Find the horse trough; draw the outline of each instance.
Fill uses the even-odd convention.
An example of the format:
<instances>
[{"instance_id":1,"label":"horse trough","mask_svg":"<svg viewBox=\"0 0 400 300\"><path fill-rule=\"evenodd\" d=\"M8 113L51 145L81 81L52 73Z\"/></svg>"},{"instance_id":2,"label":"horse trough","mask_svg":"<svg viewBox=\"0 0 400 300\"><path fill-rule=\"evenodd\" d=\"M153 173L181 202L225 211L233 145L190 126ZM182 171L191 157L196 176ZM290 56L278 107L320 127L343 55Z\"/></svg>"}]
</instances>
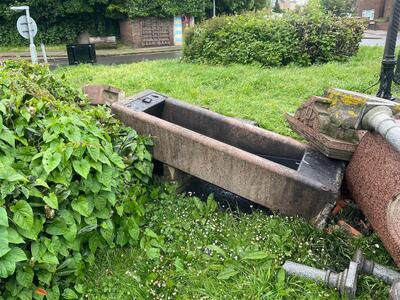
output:
<instances>
[{"instance_id":1,"label":"horse trough","mask_svg":"<svg viewBox=\"0 0 400 300\"><path fill-rule=\"evenodd\" d=\"M342 161L328 158L296 140L273 133L236 119L224 116L171 98L153 91L146 91L112 105L113 114L124 123L133 128L141 135L151 136L154 142L153 155L155 159L167 165L201 179L272 210L290 216L302 216L318 226L323 226L327 216L339 195L345 166Z\"/></svg>"}]
</instances>

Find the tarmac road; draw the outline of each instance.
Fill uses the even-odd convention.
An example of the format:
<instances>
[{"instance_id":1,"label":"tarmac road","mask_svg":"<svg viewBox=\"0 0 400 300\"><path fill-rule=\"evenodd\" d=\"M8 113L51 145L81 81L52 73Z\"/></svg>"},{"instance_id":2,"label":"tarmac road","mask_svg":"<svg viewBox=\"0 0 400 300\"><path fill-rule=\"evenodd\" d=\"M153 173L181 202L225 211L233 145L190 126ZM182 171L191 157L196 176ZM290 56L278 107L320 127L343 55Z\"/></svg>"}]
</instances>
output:
<instances>
[{"instance_id":1,"label":"tarmac road","mask_svg":"<svg viewBox=\"0 0 400 300\"><path fill-rule=\"evenodd\" d=\"M366 32L365 32L362 40L361 45L368 46L385 46L387 32L386 31L372 30L366 30ZM400 44L400 34L397 39L397 44Z\"/></svg>"},{"instance_id":2,"label":"tarmac road","mask_svg":"<svg viewBox=\"0 0 400 300\"><path fill-rule=\"evenodd\" d=\"M152 60L169 59L173 59L180 58L183 52L180 51L172 51L168 52L153 53L139 54L127 54L123 55L101 56L97 56L97 64L109 65L116 64L124 64L136 62ZM60 66L65 66L69 65L67 58L49 58L49 65L53 68Z\"/></svg>"}]
</instances>

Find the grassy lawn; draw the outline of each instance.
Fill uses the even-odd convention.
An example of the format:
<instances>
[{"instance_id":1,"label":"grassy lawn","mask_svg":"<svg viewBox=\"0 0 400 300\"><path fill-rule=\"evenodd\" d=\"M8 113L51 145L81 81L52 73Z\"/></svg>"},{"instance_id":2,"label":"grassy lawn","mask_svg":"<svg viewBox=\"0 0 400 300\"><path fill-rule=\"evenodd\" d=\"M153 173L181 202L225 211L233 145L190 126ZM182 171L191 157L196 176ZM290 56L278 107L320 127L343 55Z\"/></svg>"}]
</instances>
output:
<instances>
[{"instance_id":1,"label":"grassy lawn","mask_svg":"<svg viewBox=\"0 0 400 300\"><path fill-rule=\"evenodd\" d=\"M385 265L393 265L377 236L354 238L340 232L328 234L314 228L298 218L272 217L257 212L250 215L236 212L218 210L211 200L206 204L195 199L176 195L171 187L169 191L160 200L148 204L143 227L148 229L138 247L104 251L99 255L95 264L87 273L87 298L92 299L304 299L339 299L337 292L306 280L293 277L286 278L281 268L284 261L288 259L322 268L327 267L340 272L347 267L350 259L357 247L361 247L369 257ZM263 127L285 135L297 137L284 121L283 114L288 111L295 111L299 104L312 95L321 95L326 88L337 87L359 91L363 91L377 81L383 48L361 48L359 55L345 63L334 63L306 68L292 67L266 69L255 66L232 66L224 67L186 64L178 61L158 61L116 66L86 66L59 68L55 71L58 76L64 76L76 89L87 83L105 83L124 89L128 95L147 89L152 89L227 115L255 120ZM387 299L388 286L372 277L362 276L359 282L358 295L360 299ZM375 93L377 86L368 92Z\"/></svg>"},{"instance_id":2,"label":"grassy lawn","mask_svg":"<svg viewBox=\"0 0 400 300\"><path fill-rule=\"evenodd\" d=\"M295 67L271 68L263 68L255 66L244 66L238 65L226 67L187 64L172 60L146 62L134 64L114 66L98 66L84 65L76 67L57 68L56 73L65 74L68 81L78 89L86 83L100 83L109 84L125 90L127 95L132 95L145 89L152 89L169 95L210 109L225 115L256 120L262 127L284 135L295 136L284 120L284 112L294 112L298 106L311 95L321 95L326 88L336 87L358 91L363 91L378 80L378 76L383 49L378 47L363 47L358 56L345 63L331 63L324 65L305 68ZM376 93L377 86L369 92Z\"/></svg>"},{"instance_id":3,"label":"grassy lawn","mask_svg":"<svg viewBox=\"0 0 400 300\"><path fill-rule=\"evenodd\" d=\"M0 46L0 55L1 57L1 52L29 52L29 43L25 46L3 46L5 45ZM50 50L65 50L65 45L45 45L47 51ZM36 43L37 51L41 51L40 48L40 43Z\"/></svg>"},{"instance_id":4,"label":"grassy lawn","mask_svg":"<svg viewBox=\"0 0 400 300\"><path fill-rule=\"evenodd\" d=\"M141 243L142 247L105 251L98 256L96 263L87 273L87 294L89 299L339 299L337 292L313 282L295 277L285 278L281 267L287 259L322 268L328 267L334 270L341 271L348 266L351 258L357 247L364 249L368 256L384 264L390 264L390 259L375 235L364 238L351 238L340 232L329 235L314 228L298 218L288 218L277 216L267 216L259 212L248 214L214 210L214 205L207 205L199 200L177 196L172 194L148 205L144 227L151 228L153 232L147 234ZM372 277L363 276L359 282L358 295L360 299L387 299L388 286ZM160 250L148 250L149 244Z\"/></svg>"}]
</instances>

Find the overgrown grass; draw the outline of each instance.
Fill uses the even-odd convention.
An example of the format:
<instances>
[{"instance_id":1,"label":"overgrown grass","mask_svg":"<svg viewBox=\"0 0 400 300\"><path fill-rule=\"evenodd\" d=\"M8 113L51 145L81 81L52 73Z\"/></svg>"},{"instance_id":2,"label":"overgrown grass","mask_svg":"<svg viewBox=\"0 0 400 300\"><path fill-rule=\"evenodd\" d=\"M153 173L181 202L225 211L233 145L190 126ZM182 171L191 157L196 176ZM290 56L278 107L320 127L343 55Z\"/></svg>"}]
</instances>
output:
<instances>
[{"instance_id":1,"label":"overgrown grass","mask_svg":"<svg viewBox=\"0 0 400 300\"><path fill-rule=\"evenodd\" d=\"M286 259L318 267L341 271L348 267L351 258L357 247L364 249L370 258L387 265L390 260L378 239L375 235L365 238L351 238L339 232L329 235L296 218L288 218L277 216L267 216L260 212L248 214L217 211L212 201L205 203L193 198L177 197L173 194L148 205L147 219L143 225L153 231L146 235L143 247L105 251L97 258L96 263L87 274L88 299L340 299L337 291L325 287L321 284L295 277L286 277L281 267ZM359 299L387 299L388 286L372 277L362 276L359 282ZM148 248L150 243L160 251L159 256Z\"/></svg>"},{"instance_id":2,"label":"overgrown grass","mask_svg":"<svg viewBox=\"0 0 400 300\"><path fill-rule=\"evenodd\" d=\"M284 278L281 267L286 258L322 268L327 267L341 272L347 266L356 248L360 247L373 259L383 264L394 266L376 235L362 238L351 238L340 232L328 234L314 228L299 218L268 217L259 212L248 215L217 211L212 204L207 205L192 198L171 195L149 204L143 228L150 228L155 232L147 232L141 246L125 249L103 251L87 275L88 299L95 299L312 299L339 299L338 293L319 284L295 277ZM56 69L56 74L63 76L77 88L87 83L99 83L108 84L124 89L128 95L147 89L152 89L227 115L255 120L263 127L285 135L297 137L290 129L284 120L284 113L293 111L311 95L321 95L326 88L335 87L364 92L371 84L377 82L383 48L363 48L357 56L345 63L334 63L306 68L292 67L266 69L255 66L231 66L225 67L185 64L178 61L158 61L116 66L83 66ZM359 299L387 299L388 286L372 277L362 276L359 283L358 294ZM377 86L368 91L375 94Z\"/></svg>"},{"instance_id":3,"label":"overgrown grass","mask_svg":"<svg viewBox=\"0 0 400 300\"><path fill-rule=\"evenodd\" d=\"M362 47L358 55L345 63L331 63L304 68L291 66L280 68L264 68L256 66L248 66L234 65L229 67L188 64L173 60L143 62L134 64L113 66L99 66L83 65L76 67L59 68L55 72L60 75L65 74L68 81L78 88L88 83L100 83L109 84L125 90L127 95L131 95L146 89L152 89L189 102L206 107L212 110L226 115L255 120L264 128L289 136L296 136L290 129L284 119L284 112L294 112L299 105L309 97L313 95L321 95L328 87L337 87L357 91L363 91L372 84L378 81L381 57L383 49L379 47ZM374 94L378 87L369 91Z\"/></svg>"}]
</instances>

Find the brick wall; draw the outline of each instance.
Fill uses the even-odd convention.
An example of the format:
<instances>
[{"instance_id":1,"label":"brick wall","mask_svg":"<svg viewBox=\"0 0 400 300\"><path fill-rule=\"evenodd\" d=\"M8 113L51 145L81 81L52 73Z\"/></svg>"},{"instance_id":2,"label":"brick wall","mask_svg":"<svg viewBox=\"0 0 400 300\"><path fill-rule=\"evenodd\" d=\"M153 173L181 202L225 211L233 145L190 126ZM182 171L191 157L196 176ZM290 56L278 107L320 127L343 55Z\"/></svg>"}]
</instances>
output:
<instances>
[{"instance_id":1,"label":"brick wall","mask_svg":"<svg viewBox=\"0 0 400 300\"><path fill-rule=\"evenodd\" d=\"M356 3L356 9L357 15L362 16L363 9L364 10L370 10L374 9L375 11L375 19L382 18L385 11L385 0L358 0Z\"/></svg>"},{"instance_id":2,"label":"brick wall","mask_svg":"<svg viewBox=\"0 0 400 300\"><path fill-rule=\"evenodd\" d=\"M132 24L131 20L122 20L124 21L120 21L120 29L121 39L123 43L128 44L132 44Z\"/></svg>"},{"instance_id":3,"label":"brick wall","mask_svg":"<svg viewBox=\"0 0 400 300\"><path fill-rule=\"evenodd\" d=\"M122 42L133 46L137 48L145 47L162 46L168 46L174 44L173 30L174 22L173 18L165 18L148 17L144 18L137 18L126 20L120 22L120 30Z\"/></svg>"},{"instance_id":4,"label":"brick wall","mask_svg":"<svg viewBox=\"0 0 400 300\"><path fill-rule=\"evenodd\" d=\"M388 20L389 20L391 13L393 2L393 0L386 0L384 11L384 15L383 17L387 19Z\"/></svg>"}]
</instances>

